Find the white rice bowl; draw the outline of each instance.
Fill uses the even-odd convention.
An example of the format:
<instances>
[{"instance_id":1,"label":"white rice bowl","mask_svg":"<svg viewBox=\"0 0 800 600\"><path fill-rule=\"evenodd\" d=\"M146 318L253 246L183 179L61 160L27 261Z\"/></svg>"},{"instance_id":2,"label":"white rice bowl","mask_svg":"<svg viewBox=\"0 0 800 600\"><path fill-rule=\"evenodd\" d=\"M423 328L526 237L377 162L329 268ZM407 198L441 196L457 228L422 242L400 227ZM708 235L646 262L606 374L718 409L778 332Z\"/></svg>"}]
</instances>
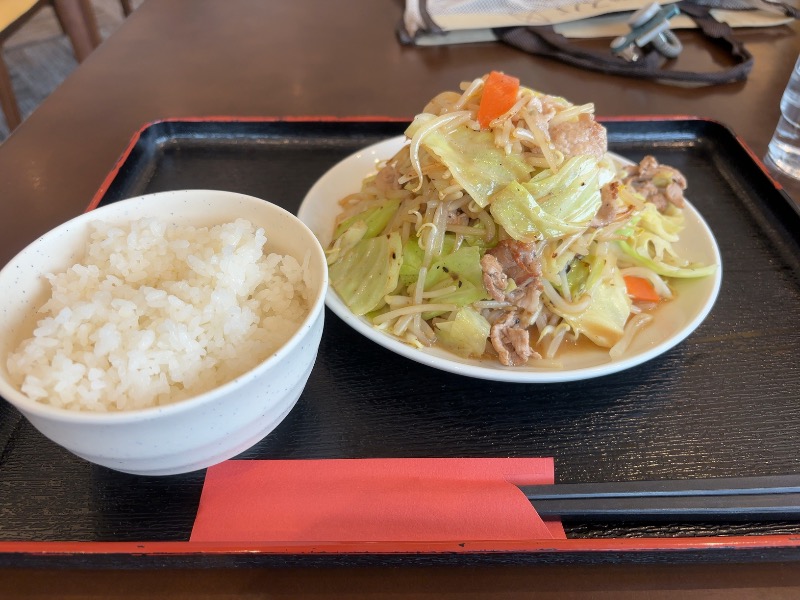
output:
<instances>
[{"instance_id":1,"label":"white rice bowl","mask_svg":"<svg viewBox=\"0 0 800 600\"><path fill-rule=\"evenodd\" d=\"M134 198L91 211L59 227L34 242L0 271L0 287L13 291L0 300L0 394L15 405L42 433L84 458L120 470L145 474L183 473L232 457L262 438L282 420L299 397L313 366L322 330L324 293L327 283L324 253L311 232L293 215L260 199L226 192L184 190Z\"/></svg>"},{"instance_id":2,"label":"white rice bowl","mask_svg":"<svg viewBox=\"0 0 800 600\"><path fill-rule=\"evenodd\" d=\"M277 349L291 336L308 310L309 283L307 269L293 256L264 252L265 232L245 219L209 227L198 228L153 218L143 218L119 225L98 221L90 222L91 234L85 259L61 273L45 275L52 287L52 296L39 311L43 315L33 332L8 359L8 372L24 394L34 400L76 410L128 410L171 403L214 388L251 369Z\"/></svg>"}]
</instances>

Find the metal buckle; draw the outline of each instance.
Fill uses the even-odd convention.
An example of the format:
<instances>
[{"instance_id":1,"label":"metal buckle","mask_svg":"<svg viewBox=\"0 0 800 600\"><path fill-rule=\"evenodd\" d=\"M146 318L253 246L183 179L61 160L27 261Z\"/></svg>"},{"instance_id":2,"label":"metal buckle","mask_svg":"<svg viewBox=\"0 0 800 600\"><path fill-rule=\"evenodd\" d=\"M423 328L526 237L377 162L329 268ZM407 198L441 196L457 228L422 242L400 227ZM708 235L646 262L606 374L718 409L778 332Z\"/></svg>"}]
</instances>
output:
<instances>
[{"instance_id":1,"label":"metal buckle","mask_svg":"<svg viewBox=\"0 0 800 600\"><path fill-rule=\"evenodd\" d=\"M662 8L659 3L655 2L635 12L628 21L631 31L628 35L618 37L612 41L611 48L612 52L630 62L634 62L642 58L643 54L641 49L650 43L660 53L668 58L676 58L682 50L682 45L676 36L669 28L669 19L679 14L679 8L673 4Z\"/></svg>"}]
</instances>

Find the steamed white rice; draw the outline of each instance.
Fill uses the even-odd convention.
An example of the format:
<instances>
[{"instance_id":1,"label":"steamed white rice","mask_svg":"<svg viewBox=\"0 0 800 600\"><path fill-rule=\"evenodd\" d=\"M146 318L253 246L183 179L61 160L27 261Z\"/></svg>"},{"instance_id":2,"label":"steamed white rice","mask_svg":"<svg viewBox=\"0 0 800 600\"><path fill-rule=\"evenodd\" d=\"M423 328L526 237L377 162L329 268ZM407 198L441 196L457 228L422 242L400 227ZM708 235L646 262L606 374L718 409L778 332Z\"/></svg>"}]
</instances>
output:
<instances>
[{"instance_id":1,"label":"steamed white rice","mask_svg":"<svg viewBox=\"0 0 800 600\"><path fill-rule=\"evenodd\" d=\"M265 252L265 231L242 219L209 228L181 226L144 218L123 226L94 222L85 259L63 273L46 275L53 291L32 334L8 359L8 368L14 382L25 395L37 401L76 410L109 411L136 409L171 403L208 390L234 379L271 355L296 331L308 310L310 289L307 265L290 256Z\"/></svg>"}]
</instances>

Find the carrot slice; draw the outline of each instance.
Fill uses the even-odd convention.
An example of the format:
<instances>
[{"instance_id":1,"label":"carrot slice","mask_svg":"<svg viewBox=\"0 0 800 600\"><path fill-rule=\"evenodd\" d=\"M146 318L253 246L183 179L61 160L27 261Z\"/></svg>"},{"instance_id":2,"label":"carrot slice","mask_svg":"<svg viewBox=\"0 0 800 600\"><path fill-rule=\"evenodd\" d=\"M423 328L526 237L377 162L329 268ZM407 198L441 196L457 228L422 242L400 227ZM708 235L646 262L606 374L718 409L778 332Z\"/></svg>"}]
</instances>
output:
<instances>
[{"instance_id":1,"label":"carrot slice","mask_svg":"<svg viewBox=\"0 0 800 600\"><path fill-rule=\"evenodd\" d=\"M485 81L477 115L477 119L482 129L488 128L490 122L502 115L512 107L516 101L520 85L519 79L492 70Z\"/></svg>"},{"instance_id":2,"label":"carrot slice","mask_svg":"<svg viewBox=\"0 0 800 600\"><path fill-rule=\"evenodd\" d=\"M644 278L633 276L625 276L624 279L626 285L627 293L635 300L649 302L658 302L660 298L653 285L650 281Z\"/></svg>"}]
</instances>

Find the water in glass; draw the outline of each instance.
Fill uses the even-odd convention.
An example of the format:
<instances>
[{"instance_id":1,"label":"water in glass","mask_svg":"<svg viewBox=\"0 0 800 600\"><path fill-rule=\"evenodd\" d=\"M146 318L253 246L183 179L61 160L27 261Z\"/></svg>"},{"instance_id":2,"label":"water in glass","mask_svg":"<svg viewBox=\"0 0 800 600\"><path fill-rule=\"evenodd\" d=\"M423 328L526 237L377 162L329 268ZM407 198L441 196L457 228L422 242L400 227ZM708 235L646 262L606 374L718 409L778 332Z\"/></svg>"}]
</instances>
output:
<instances>
[{"instance_id":1,"label":"water in glass","mask_svg":"<svg viewBox=\"0 0 800 600\"><path fill-rule=\"evenodd\" d=\"M798 58L780 103L781 116L772 139L768 148L768 159L782 171L795 178L800 179L800 58Z\"/></svg>"}]
</instances>

